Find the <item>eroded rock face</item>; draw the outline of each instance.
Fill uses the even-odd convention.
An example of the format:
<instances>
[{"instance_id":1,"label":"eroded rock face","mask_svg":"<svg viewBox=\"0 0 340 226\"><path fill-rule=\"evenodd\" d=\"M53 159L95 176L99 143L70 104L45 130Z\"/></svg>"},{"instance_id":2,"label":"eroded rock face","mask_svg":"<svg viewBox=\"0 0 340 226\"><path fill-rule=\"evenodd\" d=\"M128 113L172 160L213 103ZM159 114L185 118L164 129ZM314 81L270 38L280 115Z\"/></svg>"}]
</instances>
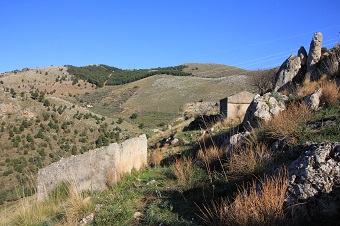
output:
<instances>
[{"instance_id":1,"label":"eroded rock face","mask_svg":"<svg viewBox=\"0 0 340 226\"><path fill-rule=\"evenodd\" d=\"M314 34L311 42L309 51L308 56L304 47L300 47L297 56L293 54L282 64L280 68L275 77L275 81L273 87L274 91L280 91L285 89L289 87L293 83L301 83L304 79L308 72L308 78L313 77L313 73L315 65L320 61L321 55L322 42L323 34L318 32Z\"/></svg>"},{"instance_id":2,"label":"eroded rock face","mask_svg":"<svg viewBox=\"0 0 340 226\"><path fill-rule=\"evenodd\" d=\"M276 75L274 85L274 90L275 92L285 88L287 86L291 83L294 78L298 75L301 68L301 58L296 56L293 53L281 66L279 70Z\"/></svg>"},{"instance_id":3,"label":"eroded rock face","mask_svg":"<svg viewBox=\"0 0 340 226\"><path fill-rule=\"evenodd\" d=\"M298 52L298 57L299 57L301 62L301 66L305 66L307 64L307 60L308 56L306 51L304 47L302 46L301 46Z\"/></svg>"},{"instance_id":4,"label":"eroded rock face","mask_svg":"<svg viewBox=\"0 0 340 226\"><path fill-rule=\"evenodd\" d=\"M317 110L319 107L321 99L322 93L322 89L318 89L316 90L310 95L306 97L304 101L307 105L308 106L313 110Z\"/></svg>"},{"instance_id":5,"label":"eroded rock face","mask_svg":"<svg viewBox=\"0 0 340 226\"><path fill-rule=\"evenodd\" d=\"M287 197L285 201L284 208L294 215L309 221L331 218L339 216L340 206L340 142L328 144L326 143L317 144L313 143L305 144L299 148L300 156L287 167L290 182L287 191Z\"/></svg>"},{"instance_id":6,"label":"eroded rock face","mask_svg":"<svg viewBox=\"0 0 340 226\"><path fill-rule=\"evenodd\" d=\"M247 110L242 125L248 130L258 127L259 123L263 121L267 121L271 120L274 115L276 115L287 108L285 106L285 101L287 101L288 97L282 94L278 93L267 93L262 96L259 95L255 96L255 97L249 106Z\"/></svg>"},{"instance_id":7,"label":"eroded rock face","mask_svg":"<svg viewBox=\"0 0 340 226\"><path fill-rule=\"evenodd\" d=\"M246 131L247 132L239 133L235 134L231 136L229 140L229 144L234 145L240 144L244 143L246 139L250 134L250 132Z\"/></svg>"},{"instance_id":8,"label":"eroded rock face","mask_svg":"<svg viewBox=\"0 0 340 226\"><path fill-rule=\"evenodd\" d=\"M321 57L321 53L322 43L323 36L321 32L316 32L313 37L311 42L307 60L307 68L308 72L312 72L316 63L318 63Z\"/></svg>"}]
</instances>

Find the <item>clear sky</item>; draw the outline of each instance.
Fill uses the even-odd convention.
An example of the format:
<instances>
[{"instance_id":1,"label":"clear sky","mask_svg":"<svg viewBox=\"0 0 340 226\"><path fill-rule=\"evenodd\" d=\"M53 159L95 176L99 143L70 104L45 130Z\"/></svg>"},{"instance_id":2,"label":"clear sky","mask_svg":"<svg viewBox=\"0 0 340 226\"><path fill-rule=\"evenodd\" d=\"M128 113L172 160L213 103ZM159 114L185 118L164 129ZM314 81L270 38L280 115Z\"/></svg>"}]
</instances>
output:
<instances>
[{"instance_id":1,"label":"clear sky","mask_svg":"<svg viewBox=\"0 0 340 226\"><path fill-rule=\"evenodd\" d=\"M305 46L307 52L313 34L320 30L324 35L324 46L330 48L340 41L340 0L288 0L284 1L270 0L259 1L215 0L123 0L0 0L0 73L17 69L69 64L79 66L90 64L105 64L125 69L134 69L171 66L192 62L225 64L242 67L247 69L266 68L279 65L291 54L295 54L300 46Z\"/></svg>"}]
</instances>

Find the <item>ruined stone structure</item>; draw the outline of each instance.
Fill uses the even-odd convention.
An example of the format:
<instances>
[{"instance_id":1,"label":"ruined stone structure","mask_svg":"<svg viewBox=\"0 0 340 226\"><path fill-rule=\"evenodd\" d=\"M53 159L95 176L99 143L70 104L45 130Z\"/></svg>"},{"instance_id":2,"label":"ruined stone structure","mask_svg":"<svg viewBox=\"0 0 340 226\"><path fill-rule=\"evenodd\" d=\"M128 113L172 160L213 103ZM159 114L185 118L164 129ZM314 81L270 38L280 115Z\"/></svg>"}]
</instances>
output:
<instances>
[{"instance_id":1,"label":"ruined stone structure","mask_svg":"<svg viewBox=\"0 0 340 226\"><path fill-rule=\"evenodd\" d=\"M48 195L59 183L67 181L78 191L87 190L102 190L115 183L120 180L122 175L131 171L133 168L137 170L147 164L147 139L145 135L141 135L141 136L127 140L121 144L113 143L108 146L95 149L83 154L63 159L39 170L38 175L37 193L38 193L38 201L44 200Z\"/></svg>"},{"instance_id":2,"label":"ruined stone structure","mask_svg":"<svg viewBox=\"0 0 340 226\"><path fill-rule=\"evenodd\" d=\"M211 114L218 113L218 104L215 102L199 101L201 102L194 102L186 103L184 106L184 110L185 114L199 115L200 114Z\"/></svg>"},{"instance_id":3,"label":"ruined stone structure","mask_svg":"<svg viewBox=\"0 0 340 226\"><path fill-rule=\"evenodd\" d=\"M242 121L247 109L249 105L252 101L255 96L255 95L249 92L245 91L244 91L231 96L220 100L220 114L224 116L226 118L230 118L239 119Z\"/></svg>"}]
</instances>

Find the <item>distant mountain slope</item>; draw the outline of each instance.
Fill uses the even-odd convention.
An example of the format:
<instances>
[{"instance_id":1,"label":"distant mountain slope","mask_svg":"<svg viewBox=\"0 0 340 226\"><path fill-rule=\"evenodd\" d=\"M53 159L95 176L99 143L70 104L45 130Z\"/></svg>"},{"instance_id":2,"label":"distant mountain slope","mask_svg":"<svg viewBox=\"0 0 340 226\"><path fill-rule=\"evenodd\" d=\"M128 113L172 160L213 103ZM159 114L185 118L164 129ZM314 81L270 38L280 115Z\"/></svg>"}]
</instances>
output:
<instances>
[{"instance_id":1,"label":"distant mountain slope","mask_svg":"<svg viewBox=\"0 0 340 226\"><path fill-rule=\"evenodd\" d=\"M112 142L143 133L153 134L153 128L163 129L175 119L182 114L184 105L189 102L202 101L218 102L223 98L244 90L252 90L251 81L252 71L215 64L190 64L173 67L159 68L144 70L129 71L107 66L86 66L87 74L83 76L70 74L67 67L59 66L31 69L27 68L6 73L1 73L0 82L0 116L2 120L0 127L0 148L2 152L0 156L0 203L6 200L15 200L20 196L13 190L14 186L20 186L28 189L24 192L29 193L30 188L28 175L35 176L37 169L61 158ZM121 85L107 85L109 81L114 81ZM119 80L110 80L115 72ZM134 119L130 118L134 113L138 116ZM98 86L96 82L101 82L103 87ZM93 79L93 84L89 83L89 79ZM75 73L84 73L81 70ZM143 77L147 72L149 76Z\"/></svg>"},{"instance_id":2,"label":"distant mountain slope","mask_svg":"<svg viewBox=\"0 0 340 226\"><path fill-rule=\"evenodd\" d=\"M72 77L66 72L64 67L49 67L38 69L26 69L9 73L4 73L0 79L0 116L1 120L0 133L0 205L5 201L15 200L24 195L30 194L34 192L36 174L38 169L58 160L61 158L85 152L96 147L107 145L112 142L124 140L130 136L140 135L140 131L136 125L125 120L120 120L115 115L105 116L91 112L91 108L86 108L80 104L75 104L78 97L83 93L95 92L95 88L82 81L72 85ZM68 98L74 101L70 102Z\"/></svg>"},{"instance_id":3,"label":"distant mountain slope","mask_svg":"<svg viewBox=\"0 0 340 226\"><path fill-rule=\"evenodd\" d=\"M117 89L113 92L122 92L121 90L137 86L139 88L136 93L122 105L126 112L138 111L142 112L149 111L181 113L184 104L188 102L204 100L205 101L213 101L217 102L221 99L243 90L249 90L249 86L248 77L244 75L230 76L218 78L184 77L176 77L168 75L157 75L142 80L131 83L128 86Z\"/></svg>"},{"instance_id":4,"label":"distant mountain slope","mask_svg":"<svg viewBox=\"0 0 340 226\"><path fill-rule=\"evenodd\" d=\"M124 70L117 68L101 64L99 65L89 65L81 67L78 67L70 65L67 66L67 71L72 75L74 75L74 80L81 79L90 83L94 84L98 87L102 87L105 85L119 85L124 84L135 81L158 74L168 74L176 76L188 76L192 73L182 71L186 66L182 65L170 67L157 68L149 69L144 69Z\"/></svg>"},{"instance_id":5,"label":"distant mountain slope","mask_svg":"<svg viewBox=\"0 0 340 226\"><path fill-rule=\"evenodd\" d=\"M229 76L234 75L241 75L248 72L247 70L240 68L226 65L222 64L204 63L185 63L184 65L188 66L182 70L189 73L192 73L193 76L200 77L213 78Z\"/></svg>"}]
</instances>

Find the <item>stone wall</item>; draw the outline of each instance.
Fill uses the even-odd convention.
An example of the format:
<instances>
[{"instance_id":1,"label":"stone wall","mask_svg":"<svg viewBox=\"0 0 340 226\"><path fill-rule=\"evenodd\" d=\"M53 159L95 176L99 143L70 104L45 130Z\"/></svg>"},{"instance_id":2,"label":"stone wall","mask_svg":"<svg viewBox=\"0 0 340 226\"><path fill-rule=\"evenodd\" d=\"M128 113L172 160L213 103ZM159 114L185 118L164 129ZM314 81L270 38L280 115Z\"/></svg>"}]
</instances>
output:
<instances>
[{"instance_id":1,"label":"stone wall","mask_svg":"<svg viewBox=\"0 0 340 226\"><path fill-rule=\"evenodd\" d=\"M184 112L187 114L202 114L213 113L217 113L219 109L218 104L215 102L211 102L203 101L201 102L194 102L186 103L184 106Z\"/></svg>"},{"instance_id":2,"label":"stone wall","mask_svg":"<svg viewBox=\"0 0 340 226\"><path fill-rule=\"evenodd\" d=\"M143 166L147 164L147 139L145 135L141 135L141 136L127 140L121 144L113 143L108 146L95 149L83 154L63 159L39 170L38 175L38 182L37 186L38 200L40 201L46 198L49 192L51 192L56 185L63 181L67 181L71 183L74 188L79 191L86 190L102 190L115 183L120 180L122 175L129 172L134 168L138 170Z\"/></svg>"}]
</instances>

